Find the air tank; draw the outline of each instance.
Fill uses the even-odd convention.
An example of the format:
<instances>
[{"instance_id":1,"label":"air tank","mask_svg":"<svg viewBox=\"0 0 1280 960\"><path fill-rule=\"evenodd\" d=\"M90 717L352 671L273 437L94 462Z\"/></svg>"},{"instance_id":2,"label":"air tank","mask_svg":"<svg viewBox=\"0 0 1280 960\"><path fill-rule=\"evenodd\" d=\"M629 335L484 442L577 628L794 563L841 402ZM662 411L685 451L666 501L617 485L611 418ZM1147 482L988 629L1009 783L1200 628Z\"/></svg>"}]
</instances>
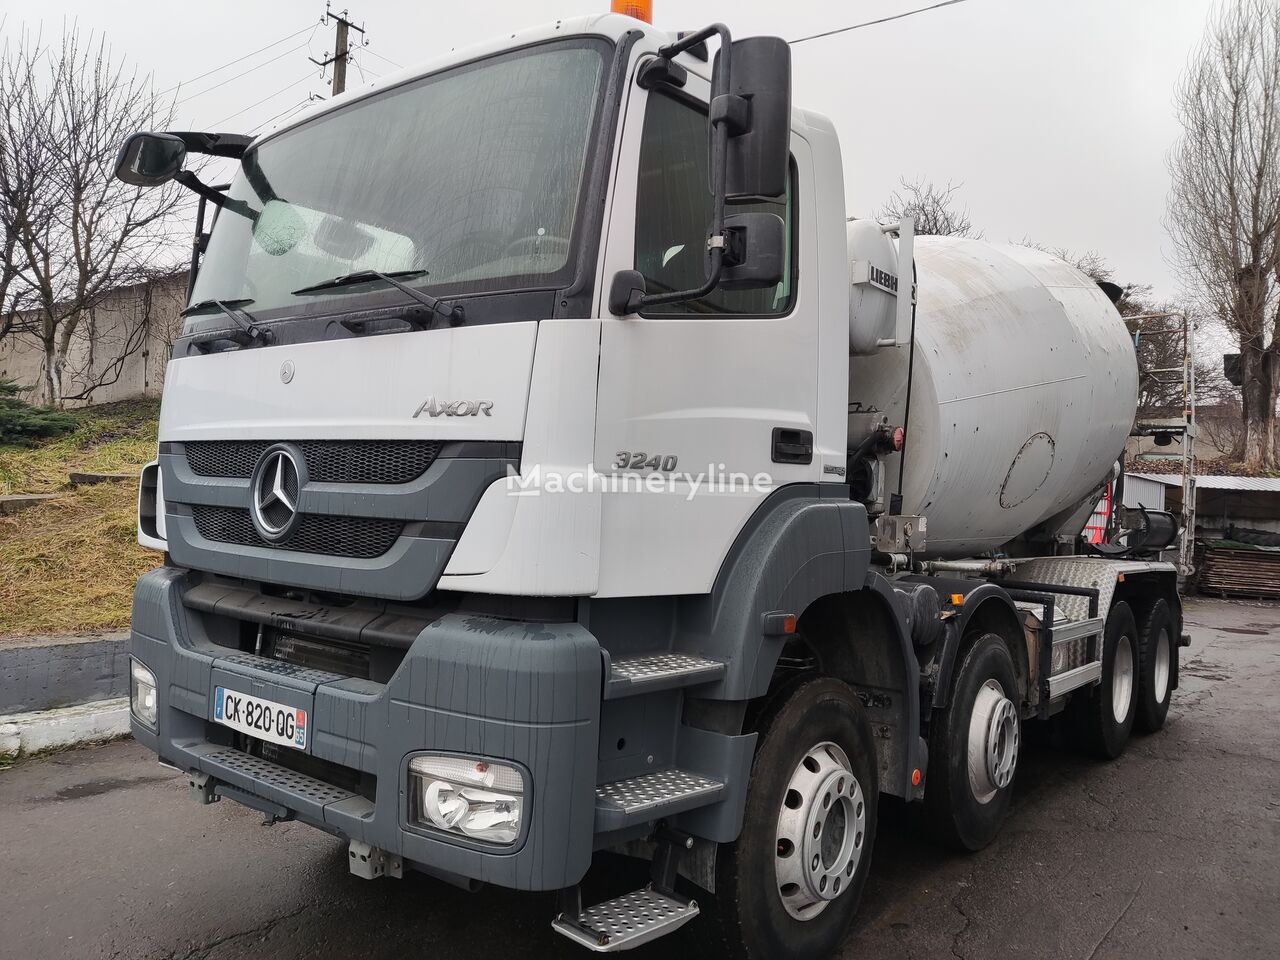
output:
<instances>
[{"instance_id":1,"label":"air tank","mask_svg":"<svg viewBox=\"0 0 1280 960\"><path fill-rule=\"evenodd\" d=\"M1111 301L1089 277L1060 259L1031 248L955 238L916 238L917 302L913 380L908 418L906 407L910 350L906 343L850 358L850 431L866 430L867 414L907 426L905 454L888 458L886 488L896 492L902 467L902 513L927 517L927 555L963 558L999 548L1025 532L1094 500L1122 451L1136 411L1137 363L1130 336ZM868 339L859 326L883 324L881 316L865 317L851 307L851 345Z\"/></svg>"}]
</instances>

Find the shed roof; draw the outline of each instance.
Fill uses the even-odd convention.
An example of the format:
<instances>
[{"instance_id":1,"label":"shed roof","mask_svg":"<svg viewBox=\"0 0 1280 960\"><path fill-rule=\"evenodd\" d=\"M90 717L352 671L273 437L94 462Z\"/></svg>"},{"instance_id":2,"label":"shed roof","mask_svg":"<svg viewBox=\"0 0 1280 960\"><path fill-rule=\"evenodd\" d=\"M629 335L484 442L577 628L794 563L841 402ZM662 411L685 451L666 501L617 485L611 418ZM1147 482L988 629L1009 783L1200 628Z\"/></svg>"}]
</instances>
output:
<instances>
[{"instance_id":1,"label":"shed roof","mask_svg":"<svg viewBox=\"0 0 1280 960\"><path fill-rule=\"evenodd\" d=\"M1255 477L1212 475L1197 474L1194 479L1198 490L1221 490L1255 492L1271 492L1280 493L1280 477ZM1181 478L1177 475L1133 473L1132 476L1177 487L1181 485Z\"/></svg>"}]
</instances>

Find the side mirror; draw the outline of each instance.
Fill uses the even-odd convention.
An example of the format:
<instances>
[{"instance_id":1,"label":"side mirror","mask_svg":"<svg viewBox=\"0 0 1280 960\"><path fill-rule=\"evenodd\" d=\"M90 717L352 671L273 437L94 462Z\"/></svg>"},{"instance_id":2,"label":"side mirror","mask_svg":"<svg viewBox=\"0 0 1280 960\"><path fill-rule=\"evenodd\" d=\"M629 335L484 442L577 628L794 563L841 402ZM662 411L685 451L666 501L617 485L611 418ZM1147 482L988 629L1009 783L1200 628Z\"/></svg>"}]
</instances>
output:
<instances>
[{"instance_id":1,"label":"side mirror","mask_svg":"<svg viewBox=\"0 0 1280 960\"><path fill-rule=\"evenodd\" d=\"M145 132L132 134L125 142L118 155L115 171L117 179L135 186L157 186L172 180L181 170L187 151L185 143L178 137L170 134Z\"/></svg>"},{"instance_id":2,"label":"side mirror","mask_svg":"<svg viewBox=\"0 0 1280 960\"><path fill-rule=\"evenodd\" d=\"M789 45L781 38L760 36L736 41L731 44L729 77L723 77L721 51L716 55L712 81L711 132L714 144L714 120L724 117L728 125L727 157L725 188L726 200L781 197L786 191L789 162L791 93L791 62Z\"/></svg>"},{"instance_id":3,"label":"side mirror","mask_svg":"<svg viewBox=\"0 0 1280 960\"><path fill-rule=\"evenodd\" d=\"M724 228L727 243L720 286L727 289L755 289L774 287L783 280L785 272L785 224L781 217L773 213L757 212L726 216Z\"/></svg>"}]
</instances>

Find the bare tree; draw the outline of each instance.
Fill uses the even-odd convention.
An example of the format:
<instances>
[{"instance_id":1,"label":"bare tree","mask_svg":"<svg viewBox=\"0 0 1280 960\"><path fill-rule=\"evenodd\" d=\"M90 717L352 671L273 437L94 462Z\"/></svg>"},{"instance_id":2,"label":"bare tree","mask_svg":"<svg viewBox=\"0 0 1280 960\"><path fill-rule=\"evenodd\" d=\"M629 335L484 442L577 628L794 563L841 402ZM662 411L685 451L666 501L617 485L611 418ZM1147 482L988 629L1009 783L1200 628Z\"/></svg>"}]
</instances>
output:
<instances>
[{"instance_id":1,"label":"bare tree","mask_svg":"<svg viewBox=\"0 0 1280 960\"><path fill-rule=\"evenodd\" d=\"M974 230L968 209L957 206L956 194L962 185L948 181L945 186L938 186L932 181L921 178L913 181L902 178L900 184L880 211L880 219L899 220L907 216L915 217L915 234L920 235L933 235L978 238L982 233Z\"/></svg>"},{"instance_id":2,"label":"bare tree","mask_svg":"<svg viewBox=\"0 0 1280 960\"><path fill-rule=\"evenodd\" d=\"M175 186L144 191L117 181L113 176L116 154L123 140L134 131L167 126L169 115L146 79L112 58L103 38L82 38L72 28L56 48L25 32L5 45L0 73L0 105L3 157L0 163L0 221L5 226L4 315L10 333L36 340L44 354L44 399L53 404L88 398L97 387L117 376L125 355L140 348L145 337L127 335L111 349L127 353L104 364L81 364L72 378L68 366L74 349L92 340L95 311L114 289L142 282L155 273L157 267L178 260L180 247L170 234L174 211L184 200Z\"/></svg>"},{"instance_id":3,"label":"bare tree","mask_svg":"<svg viewBox=\"0 0 1280 960\"><path fill-rule=\"evenodd\" d=\"M1169 156L1173 181L1167 221L1176 246L1183 277L1207 314L1217 320L1238 343L1241 356L1244 459L1249 466L1272 468L1277 464L1274 426L1277 389L1280 385L1280 286L1276 272L1280 271L1280 4L1275 0L1231 0L1215 12L1177 92L1176 105L1185 132Z\"/></svg>"},{"instance_id":4,"label":"bare tree","mask_svg":"<svg viewBox=\"0 0 1280 960\"><path fill-rule=\"evenodd\" d=\"M1244 427L1239 400L1203 406L1197 412L1198 442L1202 441L1228 461L1238 461L1243 457L1244 443Z\"/></svg>"},{"instance_id":5,"label":"bare tree","mask_svg":"<svg viewBox=\"0 0 1280 960\"><path fill-rule=\"evenodd\" d=\"M1193 307L1183 303L1155 300L1152 285L1135 283L1125 285L1116 283L1114 270L1102 255L1095 251L1075 252L1063 247L1050 247L1025 237L1020 244L1048 253L1072 265L1098 284L1115 284L1122 289L1115 306L1120 315L1130 321L1128 325L1133 336L1140 374L1138 388L1136 421L1181 417L1186 403L1182 374L1185 347L1180 335L1156 332L1173 328L1177 323L1165 315L1184 314L1197 332L1206 325ZM1238 393L1223 375L1219 356L1211 351L1193 357L1197 404L1210 403L1220 406L1234 402L1238 405Z\"/></svg>"}]
</instances>

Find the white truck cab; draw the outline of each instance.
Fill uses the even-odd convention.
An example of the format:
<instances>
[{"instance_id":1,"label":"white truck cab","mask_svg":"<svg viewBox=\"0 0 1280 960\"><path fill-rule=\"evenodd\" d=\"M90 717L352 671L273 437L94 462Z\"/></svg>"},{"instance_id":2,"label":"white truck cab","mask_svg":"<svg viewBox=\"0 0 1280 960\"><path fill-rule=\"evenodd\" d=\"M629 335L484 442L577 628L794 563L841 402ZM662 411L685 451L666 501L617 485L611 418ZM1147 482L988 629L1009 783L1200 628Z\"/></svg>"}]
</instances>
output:
<instances>
[{"instance_id":1,"label":"white truck cab","mask_svg":"<svg viewBox=\"0 0 1280 960\"><path fill-rule=\"evenodd\" d=\"M938 834L951 845L977 850L994 836L1007 810L1023 722L1069 711L1095 752L1114 757L1135 725L1157 728L1176 680L1181 625L1173 568L1156 560L1149 536L1104 556L1067 555L1122 446L1133 403L1125 336L1113 308L1066 266L1015 253L914 243L910 225L846 224L840 144L829 120L791 107L788 47L776 37L732 41L723 25L678 38L618 14L565 20L453 54L313 108L255 139L216 133L138 133L122 147L118 176L141 187L175 179L202 195L190 305L166 377L157 460L143 475L139 542L164 552L164 565L139 580L133 614L133 733L165 762L188 771L192 793L203 804L229 799L345 837L352 871L371 879L414 869L469 887L562 891L555 929L592 951L623 950L674 930L716 934L736 957L820 958L839 946L865 885L881 793L925 802ZM1110 399L1089 382L1023 364L983 372L1014 402L974 407L970 350L1039 337L1051 325L1116 367L1098 376L1116 384L1106 415L1069 423L1077 390ZM582 905L578 885L599 849L652 860L652 884L607 904ZM962 458L932 469L939 482L913 485L912 428L926 403L994 438L958 438L937 416L925 436L936 458ZM191 152L235 158L238 172L225 191L182 165ZM930 554L926 529L947 529L950 547ZM955 360L944 377L937 338L950 336Z\"/></svg>"}]
</instances>

